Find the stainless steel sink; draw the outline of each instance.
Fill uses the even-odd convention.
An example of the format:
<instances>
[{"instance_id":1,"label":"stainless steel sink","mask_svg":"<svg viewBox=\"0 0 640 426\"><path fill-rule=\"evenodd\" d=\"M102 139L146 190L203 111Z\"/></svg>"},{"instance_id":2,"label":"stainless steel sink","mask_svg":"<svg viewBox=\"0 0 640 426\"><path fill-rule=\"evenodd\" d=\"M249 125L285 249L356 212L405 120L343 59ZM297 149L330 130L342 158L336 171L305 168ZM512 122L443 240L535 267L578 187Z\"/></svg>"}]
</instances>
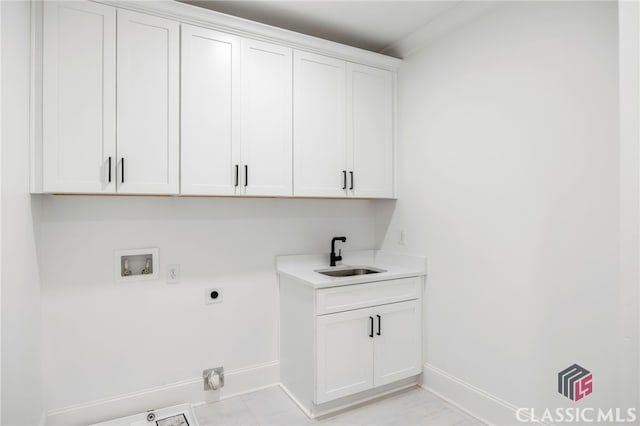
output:
<instances>
[{"instance_id":1,"label":"stainless steel sink","mask_svg":"<svg viewBox=\"0 0 640 426\"><path fill-rule=\"evenodd\" d=\"M348 268L337 268L318 270L314 271L321 274L333 277L343 277L363 275L369 274L373 274L382 272L386 272L385 270L376 268L368 267L350 267Z\"/></svg>"}]
</instances>

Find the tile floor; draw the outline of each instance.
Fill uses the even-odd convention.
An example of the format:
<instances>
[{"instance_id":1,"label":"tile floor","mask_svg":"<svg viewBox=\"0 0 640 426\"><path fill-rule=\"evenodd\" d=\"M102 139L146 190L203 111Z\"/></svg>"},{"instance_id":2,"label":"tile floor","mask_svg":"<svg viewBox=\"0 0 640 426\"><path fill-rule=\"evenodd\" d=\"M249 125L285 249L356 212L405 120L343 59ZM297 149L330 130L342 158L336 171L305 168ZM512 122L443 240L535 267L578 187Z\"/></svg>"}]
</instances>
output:
<instances>
[{"instance_id":1,"label":"tile floor","mask_svg":"<svg viewBox=\"0 0 640 426\"><path fill-rule=\"evenodd\" d=\"M303 413L288 397L278 385L255 392L196 407L195 414L201 426L292 426L315 425L321 426L362 425L387 425L410 426L424 425L435 426L481 426L483 423L421 388L417 387L402 391L360 406L313 420L307 418Z\"/></svg>"}]
</instances>

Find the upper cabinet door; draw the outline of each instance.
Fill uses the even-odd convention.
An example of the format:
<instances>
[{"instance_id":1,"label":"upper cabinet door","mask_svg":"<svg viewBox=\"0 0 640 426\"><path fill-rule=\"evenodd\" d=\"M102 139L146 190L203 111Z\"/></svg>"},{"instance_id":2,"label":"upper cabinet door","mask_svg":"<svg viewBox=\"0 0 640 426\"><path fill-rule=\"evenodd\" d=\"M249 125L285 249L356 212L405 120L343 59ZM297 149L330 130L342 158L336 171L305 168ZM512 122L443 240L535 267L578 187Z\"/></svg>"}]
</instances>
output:
<instances>
[{"instance_id":1,"label":"upper cabinet door","mask_svg":"<svg viewBox=\"0 0 640 426\"><path fill-rule=\"evenodd\" d=\"M346 135L345 122L346 80L345 61L299 51L294 51L294 196L342 197L346 195Z\"/></svg>"},{"instance_id":2,"label":"upper cabinet door","mask_svg":"<svg viewBox=\"0 0 640 426\"><path fill-rule=\"evenodd\" d=\"M240 156L240 113L240 39L230 35L203 28L182 24L181 55L181 193L189 195L233 195L240 192L239 180Z\"/></svg>"},{"instance_id":3,"label":"upper cabinet door","mask_svg":"<svg viewBox=\"0 0 640 426\"><path fill-rule=\"evenodd\" d=\"M353 182L349 182L349 196L369 198L393 198L394 187L393 112L393 80L391 72L363 65L348 63L347 68L347 124L349 145L348 156L348 163L353 173Z\"/></svg>"},{"instance_id":4,"label":"upper cabinet door","mask_svg":"<svg viewBox=\"0 0 640 426\"><path fill-rule=\"evenodd\" d=\"M242 165L243 190L245 195L274 196L292 196L292 49L248 39L242 40Z\"/></svg>"},{"instance_id":5,"label":"upper cabinet door","mask_svg":"<svg viewBox=\"0 0 640 426\"><path fill-rule=\"evenodd\" d=\"M179 24L174 21L118 9L117 93L118 145L118 192L141 194L177 194L179 189Z\"/></svg>"},{"instance_id":6,"label":"upper cabinet door","mask_svg":"<svg viewBox=\"0 0 640 426\"><path fill-rule=\"evenodd\" d=\"M116 8L90 2L44 2L43 71L43 191L53 193L115 193L116 77Z\"/></svg>"}]
</instances>

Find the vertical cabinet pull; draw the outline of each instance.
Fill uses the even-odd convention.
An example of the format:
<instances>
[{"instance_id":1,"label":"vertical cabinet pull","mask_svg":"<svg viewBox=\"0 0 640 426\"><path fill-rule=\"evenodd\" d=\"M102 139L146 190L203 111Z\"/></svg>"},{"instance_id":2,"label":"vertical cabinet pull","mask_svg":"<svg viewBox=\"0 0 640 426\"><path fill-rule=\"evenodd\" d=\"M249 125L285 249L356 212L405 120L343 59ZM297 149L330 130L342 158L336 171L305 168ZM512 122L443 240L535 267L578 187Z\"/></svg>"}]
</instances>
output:
<instances>
[{"instance_id":1,"label":"vertical cabinet pull","mask_svg":"<svg viewBox=\"0 0 640 426\"><path fill-rule=\"evenodd\" d=\"M378 330L376 334L379 336L381 335L381 317L380 315L376 315L378 320Z\"/></svg>"},{"instance_id":2,"label":"vertical cabinet pull","mask_svg":"<svg viewBox=\"0 0 640 426\"><path fill-rule=\"evenodd\" d=\"M112 158L110 155L108 158L108 183L111 183L112 179Z\"/></svg>"},{"instance_id":3,"label":"vertical cabinet pull","mask_svg":"<svg viewBox=\"0 0 640 426\"><path fill-rule=\"evenodd\" d=\"M350 173L350 179L351 181L350 188L348 189L353 190L354 188L354 172L352 171L348 172Z\"/></svg>"},{"instance_id":4,"label":"vertical cabinet pull","mask_svg":"<svg viewBox=\"0 0 640 426\"><path fill-rule=\"evenodd\" d=\"M122 169L121 170L121 183L124 183L125 181L125 161L124 156L121 161L121 165Z\"/></svg>"},{"instance_id":5,"label":"vertical cabinet pull","mask_svg":"<svg viewBox=\"0 0 640 426\"><path fill-rule=\"evenodd\" d=\"M239 166L237 163L235 166L235 187L238 187L239 183Z\"/></svg>"},{"instance_id":6,"label":"vertical cabinet pull","mask_svg":"<svg viewBox=\"0 0 640 426\"><path fill-rule=\"evenodd\" d=\"M369 316L370 322L370 330L369 337L373 338L374 336L374 330L373 332L374 326L374 318L371 316Z\"/></svg>"},{"instance_id":7,"label":"vertical cabinet pull","mask_svg":"<svg viewBox=\"0 0 640 426\"><path fill-rule=\"evenodd\" d=\"M248 165L246 165L244 166L245 172L245 179L244 186L247 187L248 185Z\"/></svg>"},{"instance_id":8,"label":"vertical cabinet pull","mask_svg":"<svg viewBox=\"0 0 640 426\"><path fill-rule=\"evenodd\" d=\"M343 185L342 189L345 190L347 187L347 171L345 170L342 171L343 175Z\"/></svg>"}]
</instances>

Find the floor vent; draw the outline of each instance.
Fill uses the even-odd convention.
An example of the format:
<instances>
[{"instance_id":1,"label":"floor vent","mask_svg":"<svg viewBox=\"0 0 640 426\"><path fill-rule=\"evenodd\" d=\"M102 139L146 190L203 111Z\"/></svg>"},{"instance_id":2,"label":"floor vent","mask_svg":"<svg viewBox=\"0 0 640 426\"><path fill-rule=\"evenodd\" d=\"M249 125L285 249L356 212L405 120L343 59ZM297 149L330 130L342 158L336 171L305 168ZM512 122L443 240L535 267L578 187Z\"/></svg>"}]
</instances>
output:
<instances>
[{"instance_id":1,"label":"floor vent","mask_svg":"<svg viewBox=\"0 0 640 426\"><path fill-rule=\"evenodd\" d=\"M183 404L166 408L149 410L146 412L110 420L92 425L90 426L199 426L193 411L191 405L187 404Z\"/></svg>"}]
</instances>

